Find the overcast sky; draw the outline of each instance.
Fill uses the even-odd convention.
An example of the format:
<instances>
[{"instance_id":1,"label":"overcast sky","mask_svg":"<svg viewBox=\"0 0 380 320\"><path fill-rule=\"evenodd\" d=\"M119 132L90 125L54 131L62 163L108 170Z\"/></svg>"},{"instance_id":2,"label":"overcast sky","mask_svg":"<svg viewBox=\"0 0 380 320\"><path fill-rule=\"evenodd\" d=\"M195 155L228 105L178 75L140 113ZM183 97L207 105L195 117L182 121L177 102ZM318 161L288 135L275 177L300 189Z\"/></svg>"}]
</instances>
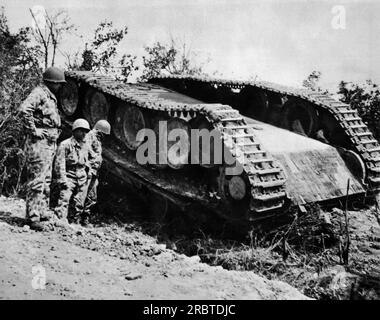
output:
<instances>
[{"instance_id":1,"label":"overcast sky","mask_svg":"<svg viewBox=\"0 0 380 320\"><path fill-rule=\"evenodd\" d=\"M322 71L322 86L336 88L340 80L359 82L371 79L380 84L380 1L299 1L211 0L112 0L36 0L0 0L0 4L4 6L12 30L31 24L32 20L28 9L36 5L42 5L48 10L66 8L73 22L78 26L78 33L85 35L84 41L74 37L67 38L62 49L66 51L82 47L86 37L90 37L99 22L105 19L113 21L116 26L128 25L129 32L122 44L122 51L139 55L143 54L143 47L157 40L167 40L169 34L186 40L200 56L210 57L209 71L218 70L225 77L248 79L257 75L258 79L291 85L301 85L304 78L313 70ZM336 12L331 12L336 5L344 5L346 17L346 29L334 29L331 24Z\"/></svg>"}]
</instances>

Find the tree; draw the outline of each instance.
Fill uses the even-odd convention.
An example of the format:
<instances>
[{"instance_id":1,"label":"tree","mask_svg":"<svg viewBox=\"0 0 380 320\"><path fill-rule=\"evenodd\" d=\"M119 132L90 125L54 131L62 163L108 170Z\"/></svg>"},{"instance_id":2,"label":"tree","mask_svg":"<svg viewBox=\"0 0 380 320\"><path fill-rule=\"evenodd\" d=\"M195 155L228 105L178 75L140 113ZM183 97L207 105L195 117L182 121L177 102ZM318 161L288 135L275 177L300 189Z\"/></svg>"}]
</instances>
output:
<instances>
[{"instance_id":1,"label":"tree","mask_svg":"<svg viewBox=\"0 0 380 320\"><path fill-rule=\"evenodd\" d=\"M140 79L143 81L162 74L165 75L179 75L183 74L190 75L205 75L204 67L209 61L203 61L201 64L196 62L197 55L184 41L180 43L171 38L170 43L166 43L157 42L151 46L144 47L147 55L143 57L143 73Z\"/></svg>"},{"instance_id":2,"label":"tree","mask_svg":"<svg viewBox=\"0 0 380 320\"><path fill-rule=\"evenodd\" d=\"M94 33L94 37L90 43L87 43L82 53L82 61L78 69L103 73L115 77L115 78L126 82L133 72L137 71L138 69L136 62L137 57L130 54L123 54L121 57L118 51L118 46L128 32L128 28L126 26L120 29L114 28L112 22L104 21L99 24ZM78 65L78 55L70 67Z\"/></svg>"},{"instance_id":3,"label":"tree","mask_svg":"<svg viewBox=\"0 0 380 320\"><path fill-rule=\"evenodd\" d=\"M70 23L70 19L66 10L61 10L51 13L49 13L45 10L37 12L33 12L30 8L30 12L34 21L33 35L37 43L43 48L44 64L46 69L50 65L54 66L55 62L56 55L59 45L66 34L72 32L75 28L74 24ZM51 61L48 60L51 55Z\"/></svg>"},{"instance_id":4,"label":"tree","mask_svg":"<svg viewBox=\"0 0 380 320\"><path fill-rule=\"evenodd\" d=\"M71 52L64 52L63 54L65 58L65 63L66 69L71 70L81 70L82 68L82 63L80 60L81 53L80 50L77 51L73 53Z\"/></svg>"},{"instance_id":5,"label":"tree","mask_svg":"<svg viewBox=\"0 0 380 320\"><path fill-rule=\"evenodd\" d=\"M8 22L5 13L4 8L0 8L0 193L10 194L21 190L21 175L25 160L23 150L23 142L24 136L17 110L21 103L39 81L41 74L41 70L38 64L40 56L40 51L38 47L31 45L31 33L29 28L20 29L17 33L11 33L8 26Z\"/></svg>"},{"instance_id":6,"label":"tree","mask_svg":"<svg viewBox=\"0 0 380 320\"><path fill-rule=\"evenodd\" d=\"M321 72L319 71L313 71L303 82L303 87L313 91L322 91L320 87L318 85L319 82L321 77Z\"/></svg>"},{"instance_id":7,"label":"tree","mask_svg":"<svg viewBox=\"0 0 380 320\"><path fill-rule=\"evenodd\" d=\"M371 81L372 80L368 80L363 84L354 84L350 82L340 81L339 86L338 92L341 96L340 100L345 103L350 104L350 106L358 111L359 116L361 116L364 122L379 141L380 137L380 95L379 86Z\"/></svg>"}]
</instances>

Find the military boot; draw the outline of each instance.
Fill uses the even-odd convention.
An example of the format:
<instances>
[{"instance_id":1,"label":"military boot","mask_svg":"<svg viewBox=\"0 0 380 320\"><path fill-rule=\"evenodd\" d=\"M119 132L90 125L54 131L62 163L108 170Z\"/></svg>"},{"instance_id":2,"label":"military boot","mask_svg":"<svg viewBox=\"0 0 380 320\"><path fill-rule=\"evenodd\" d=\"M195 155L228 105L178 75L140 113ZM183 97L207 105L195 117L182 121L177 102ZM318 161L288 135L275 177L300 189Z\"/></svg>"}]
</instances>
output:
<instances>
[{"instance_id":1,"label":"military boot","mask_svg":"<svg viewBox=\"0 0 380 320\"><path fill-rule=\"evenodd\" d=\"M40 221L33 221L29 223L29 225L32 230L39 231L50 231L54 230L54 228L52 224L48 222Z\"/></svg>"},{"instance_id":2,"label":"military boot","mask_svg":"<svg viewBox=\"0 0 380 320\"><path fill-rule=\"evenodd\" d=\"M81 224L81 217L78 215L71 217L69 220L70 223L77 224L77 225Z\"/></svg>"},{"instance_id":3,"label":"military boot","mask_svg":"<svg viewBox=\"0 0 380 320\"><path fill-rule=\"evenodd\" d=\"M40 221L49 221L53 219L55 215L53 211L48 209L49 210L45 210L41 213L40 217Z\"/></svg>"},{"instance_id":4,"label":"military boot","mask_svg":"<svg viewBox=\"0 0 380 320\"><path fill-rule=\"evenodd\" d=\"M90 223L90 217L87 215L85 215L82 219L81 224L82 226L86 227L90 227L94 226Z\"/></svg>"},{"instance_id":5,"label":"military boot","mask_svg":"<svg viewBox=\"0 0 380 320\"><path fill-rule=\"evenodd\" d=\"M68 222L67 218L63 218L59 219L57 218L54 223L55 225L55 226L66 229L70 228L69 222Z\"/></svg>"}]
</instances>

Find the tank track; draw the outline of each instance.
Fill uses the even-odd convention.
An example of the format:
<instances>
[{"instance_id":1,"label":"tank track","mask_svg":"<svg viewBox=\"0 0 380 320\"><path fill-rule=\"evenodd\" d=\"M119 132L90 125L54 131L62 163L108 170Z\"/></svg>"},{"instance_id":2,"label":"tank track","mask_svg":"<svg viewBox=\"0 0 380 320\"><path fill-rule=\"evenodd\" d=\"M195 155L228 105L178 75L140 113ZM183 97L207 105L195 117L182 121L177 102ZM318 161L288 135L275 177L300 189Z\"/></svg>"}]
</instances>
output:
<instances>
[{"instance_id":1,"label":"tank track","mask_svg":"<svg viewBox=\"0 0 380 320\"><path fill-rule=\"evenodd\" d=\"M255 135L253 127L247 124L243 116L236 110L227 105L217 104L190 104L180 103L163 99L157 99L148 93L158 86L150 84L126 84L108 77L84 71L69 71L64 74L68 77L80 83L85 83L89 86L123 101L145 109L160 111L172 117L189 116L193 118L197 116L202 116L208 119L212 126L220 132L227 148L242 166L250 185L251 196L249 210L254 213L271 212L282 207L287 199L285 188L286 179L282 169L274 158L265 151ZM160 86L160 89L172 91Z\"/></svg>"},{"instance_id":2,"label":"tank track","mask_svg":"<svg viewBox=\"0 0 380 320\"><path fill-rule=\"evenodd\" d=\"M351 108L348 104L339 101L335 99L329 94L325 94L305 89L298 89L263 81L252 82L250 81L238 81L191 76L172 75L168 76L161 76L150 79L151 82L158 83L163 80L182 80L200 82L218 87L227 87L231 89L242 89L248 86L280 94L289 97L295 97L305 100L313 105L317 105L328 111L336 120L338 124L342 127L349 138L355 151L360 155L364 162L366 167L368 176L367 179L370 189L375 190L380 190L380 145L368 128L359 116L356 110Z\"/></svg>"}]
</instances>

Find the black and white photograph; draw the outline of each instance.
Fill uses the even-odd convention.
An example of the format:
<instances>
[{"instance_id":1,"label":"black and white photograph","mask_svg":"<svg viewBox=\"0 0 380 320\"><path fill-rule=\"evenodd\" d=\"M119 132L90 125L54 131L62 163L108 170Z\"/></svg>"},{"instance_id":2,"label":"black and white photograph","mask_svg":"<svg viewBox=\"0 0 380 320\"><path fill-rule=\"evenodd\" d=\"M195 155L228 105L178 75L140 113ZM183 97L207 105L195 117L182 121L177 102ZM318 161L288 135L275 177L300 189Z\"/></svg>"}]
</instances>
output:
<instances>
[{"instance_id":1,"label":"black and white photograph","mask_svg":"<svg viewBox=\"0 0 380 320\"><path fill-rule=\"evenodd\" d=\"M238 301L279 300L380 300L380 86L380 1L324 0L0 0L0 300L116 300L139 301L134 318L216 317L243 319Z\"/></svg>"}]
</instances>

